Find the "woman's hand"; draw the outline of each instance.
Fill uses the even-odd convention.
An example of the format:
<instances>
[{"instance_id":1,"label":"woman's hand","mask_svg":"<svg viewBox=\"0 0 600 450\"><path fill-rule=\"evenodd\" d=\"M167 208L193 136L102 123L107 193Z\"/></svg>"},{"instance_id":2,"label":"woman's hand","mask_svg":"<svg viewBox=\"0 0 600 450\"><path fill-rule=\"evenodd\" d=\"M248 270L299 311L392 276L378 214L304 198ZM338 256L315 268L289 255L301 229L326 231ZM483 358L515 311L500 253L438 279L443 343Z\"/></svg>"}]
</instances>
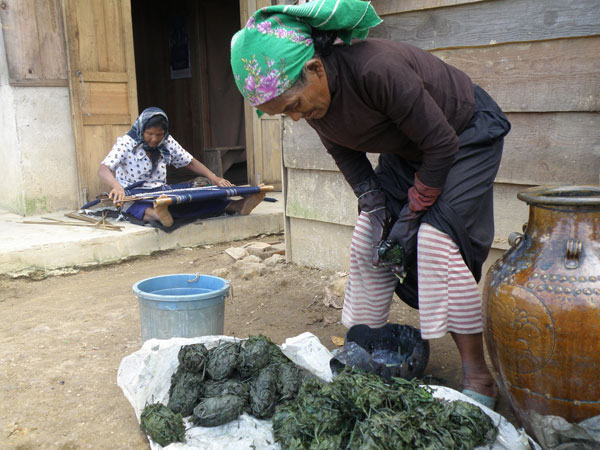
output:
<instances>
[{"instance_id":1,"label":"woman's hand","mask_svg":"<svg viewBox=\"0 0 600 450\"><path fill-rule=\"evenodd\" d=\"M216 176L214 176L211 180L210 178L211 183L219 187L230 187L235 186L229 180Z\"/></svg>"},{"instance_id":2,"label":"woman's hand","mask_svg":"<svg viewBox=\"0 0 600 450\"><path fill-rule=\"evenodd\" d=\"M358 198L359 212L366 214L372 226L372 242L373 252L372 263L375 267L380 265L381 261L379 251L379 247L385 239L392 224L392 218L390 213L386 206L386 199L384 194L376 177L374 176L352 187Z\"/></svg>"},{"instance_id":3,"label":"woman's hand","mask_svg":"<svg viewBox=\"0 0 600 450\"><path fill-rule=\"evenodd\" d=\"M109 167L101 163L98 170L98 175L101 180L107 185L111 187L111 190L108 196L115 204L122 203L125 197L125 193L124 189L116 179Z\"/></svg>"},{"instance_id":4,"label":"woman's hand","mask_svg":"<svg viewBox=\"0 0 600 450\"><path fill-rule=\"evenodd\" d=\"M109 199L111 199L115 204L120 203L122 203L126 195L125 192L124 188L120 185L119 186L113 187L113 188L108 195Z\"/></svg>"}]
</instances>

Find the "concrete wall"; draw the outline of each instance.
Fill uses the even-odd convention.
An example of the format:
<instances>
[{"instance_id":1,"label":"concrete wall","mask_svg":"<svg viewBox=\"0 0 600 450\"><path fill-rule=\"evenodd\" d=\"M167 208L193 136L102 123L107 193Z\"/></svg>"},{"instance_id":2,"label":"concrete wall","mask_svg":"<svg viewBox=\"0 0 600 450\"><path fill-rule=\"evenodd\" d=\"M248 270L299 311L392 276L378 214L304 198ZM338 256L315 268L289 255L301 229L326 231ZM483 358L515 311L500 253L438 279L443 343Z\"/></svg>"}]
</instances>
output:
<instances>
[{"instance_id":1,"label":"concrete wall","mask_svg":"<svg viewBox=\"0 0 600 450\"><path fill-rule=\"evenodd\" d=\"M24 87L14 89L14 94L18 141L20 149L24 199L26 215L47 211L53 211L61 209L75 209L79 207L78 202L77 165L75 152L68 91L68 87Z\"/></svg>"},{"instance_id":2,"label":"concrete wall","mask_svg":"<svg viewBox=\"0 0 600 450\"><path fill-rule=\"evenodd\" d=\"M21 177L21 168L19 151L17 143L17 129L13 96L13 90L8 83L8 68L5 50L2 27L0 27L0 143L0 159L3 164L4 173L0 177L0 192L4 193L0 197L0 207L16 212L24 211L23 183Z\"/></svg>"},{"instance_id":3,"label":"concrete wall","mask_svg":"<svg viewBox=\"0 0 600 450\"><path fill-rule=\"evenodd\" d=\"M0 29L0 143L0 158L3 162L4 172L0 180L0 189L4 194L0 198L0 208L22 215L26 215L63 209L74 209L78 207L76 158L74 148L68 87L29 87L13 86L9 84L3 33Z\"/></svg>"}]
</instances>

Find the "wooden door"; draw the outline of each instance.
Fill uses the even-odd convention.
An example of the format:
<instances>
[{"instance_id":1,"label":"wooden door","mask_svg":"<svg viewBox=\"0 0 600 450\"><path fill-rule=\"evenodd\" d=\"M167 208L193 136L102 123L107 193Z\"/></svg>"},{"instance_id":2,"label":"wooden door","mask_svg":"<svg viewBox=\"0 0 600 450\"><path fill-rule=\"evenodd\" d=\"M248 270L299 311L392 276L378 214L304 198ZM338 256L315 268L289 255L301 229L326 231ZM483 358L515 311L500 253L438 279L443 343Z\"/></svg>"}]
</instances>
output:
<instances>
[{"instance_id":1,"label":"wooden door","mask_svg":"<svg viewBox=\"0 0 600 450\"><path fill-rule=\"evenodd\" d=\"M80 191L81 204L95 198L101 192L106 191L107 187L102 185L97 175L99 165L111 148L117 137L126 133L137 116L137 97L130 0L62 0L66 39L68 76Z\"/></svg>"},{"instance_id":2,"label":"wooden door","mask_svg":"<svg viewBox=\"0 0 600 450\"><path fill-rule=\"evenodd\" d=\"M246 152L249 184L255 184L262 183L275 186L276 190L282 190L281 156L282 152L281 141L281 115L271 116L266 114L259 118L254 108L245 99L246 145ZM271 5L272 0L240 0L240 11L241 27L245 26L249 16L262 7Z\"/></svg>"}]
</instances>

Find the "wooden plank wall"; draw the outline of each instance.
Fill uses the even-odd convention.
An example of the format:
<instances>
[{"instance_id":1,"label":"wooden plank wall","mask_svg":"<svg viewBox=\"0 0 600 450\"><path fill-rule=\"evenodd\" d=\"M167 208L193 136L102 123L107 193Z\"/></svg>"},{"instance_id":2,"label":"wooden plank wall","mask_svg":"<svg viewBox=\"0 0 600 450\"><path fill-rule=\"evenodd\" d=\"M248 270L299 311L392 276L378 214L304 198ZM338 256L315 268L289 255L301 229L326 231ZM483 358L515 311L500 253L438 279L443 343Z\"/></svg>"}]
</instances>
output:
<instances>
[{"instance_id":1,"label":"wooden plank wall","mask_svg":"<svg viewBox=\"0 0 600 450\"><path fill-rule=\"evenodd\" d=\"M600 172L600 10L597 0L549 0L533 2L527 0L453 1L439 1L432 7L407 9L407 3L390 0L374 0L373 4L385 22L371 32L371 36L406 42L430 51L443 60L463 70L478 84L488 91L506 113L512 124L512 130L506 139L503 158L497 178L495 199L496 247L506 247L506 238L511 231L520 231L520 226L527 218L527 207L515 197L517 192L531 185L599 183Z\"/></svg>"},{"instance_id":2,"label":"wooden plank wall","mask_svg":"<svg viewBox=\"0 0 600 450\"><path fill-rule=\"evenodd\" d=\"M495 186L495 214L496 234L494 248L507 249L507 237L511 231L520 231L528 215L528 206L515 197L519 191L530 186L546 184L598 184L600 175L600 34L600 8L597 0L372 0L373 6L385 22L371 31L370 36L406 42L424 49L466 72L475 82L487 90L504 110L512 124L512 131L506 138L503 158ZM315 134L307 125L285 119L283 149L287 197L286 214L290 224L293 262L321 267L343 268L347 263L339 263L339 254L328 261L332 249L320 251L317 246L310 252L303 251L307 237L304 231L312 228L312 239L319 240L326 246L332 239L318 233L330 233L332 224L337 223L341 235L348 237L356 216L354 197ZM305 188L310 183L330 187L316 194ZM341 193L335 198L327 194L332 185Z\"/></svg>"},{"instance_id":3,"label":"wooden plank wall","mask_svg":"<svg viewBox=\"0 0 600 450\"><path fill-rule=\"evenodd\" d=\"M2 0L0 10L0 20L4 35L9 74L9 81L11 85L33 86L67 86L67 65L64 35L63 19L60 0Z\"/></svg>"}]
</instances>

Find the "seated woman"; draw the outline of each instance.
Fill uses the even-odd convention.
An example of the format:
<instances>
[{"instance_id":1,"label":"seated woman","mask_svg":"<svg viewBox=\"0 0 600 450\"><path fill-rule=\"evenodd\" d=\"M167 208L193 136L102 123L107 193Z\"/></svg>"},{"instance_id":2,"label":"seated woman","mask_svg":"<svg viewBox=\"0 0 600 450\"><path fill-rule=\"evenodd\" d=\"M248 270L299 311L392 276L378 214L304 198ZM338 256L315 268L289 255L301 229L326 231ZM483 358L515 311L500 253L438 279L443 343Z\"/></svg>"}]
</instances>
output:
<instances>
[{"instance_id":1,"label":"seated woman","mask_svg":"<svg viewBox=\"0 0 600 450\"><path fill-rule=\"evenodd\" d=\"M185 168L200 176L207 178L210 183L220 187L234 186L231 182L216 175L184 149L168 132L168 119L163 110L151 106L143 111L127 134L118 138L112 149L100 165L97 176L112 189L108 196L115 204L123 202L125 195L125 187L144 181L140 189L151 190L159 189L166 184L166 168L169 164L177 168ZM135 201L124 211L145 222L158 221L165 227L172 227L174 218L193 217L210 217L229 212L247 215L264 199L266 193L258 193L239 200L217 200L173 206L170 212L167 206L154 206L151 201Z\"/></svg>"}]
</instances>

